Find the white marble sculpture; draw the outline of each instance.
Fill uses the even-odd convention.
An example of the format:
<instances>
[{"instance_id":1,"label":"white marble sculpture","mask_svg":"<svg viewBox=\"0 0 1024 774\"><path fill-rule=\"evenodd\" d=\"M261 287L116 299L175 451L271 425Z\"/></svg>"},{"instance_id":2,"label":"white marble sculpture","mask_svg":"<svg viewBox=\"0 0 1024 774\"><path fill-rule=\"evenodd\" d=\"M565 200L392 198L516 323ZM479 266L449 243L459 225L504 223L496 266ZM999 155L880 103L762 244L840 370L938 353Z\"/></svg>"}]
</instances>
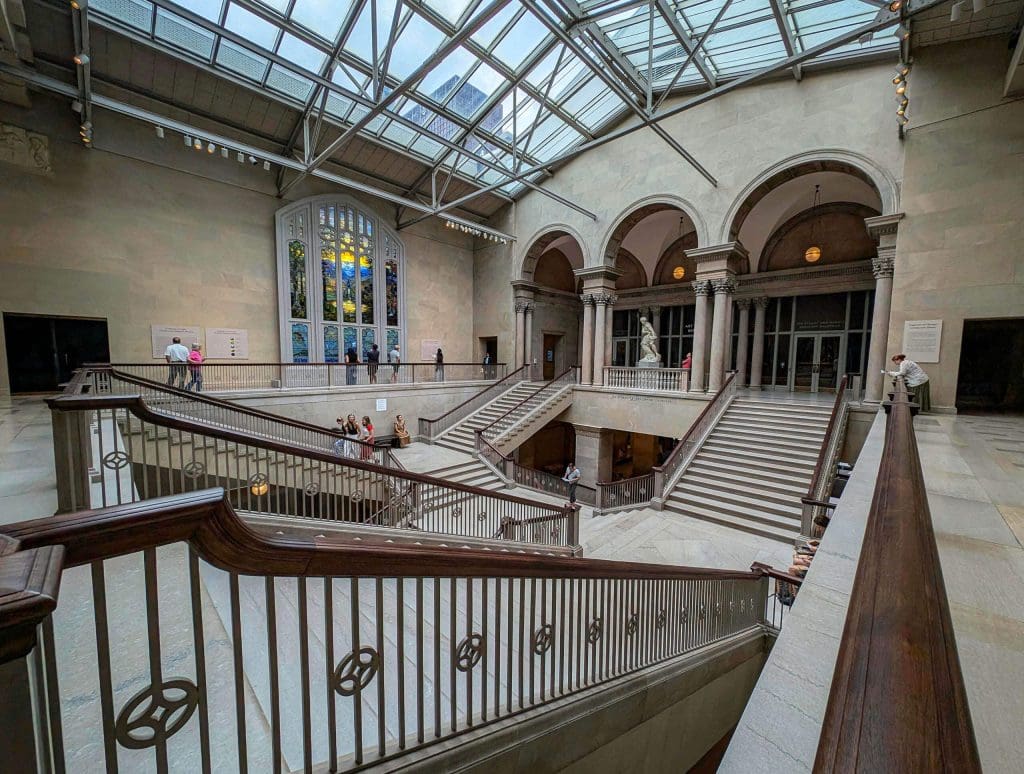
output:
<instances>
[{"instance_id":1,"label":"white marble sculpture","mask_svg":"<svg viewBox=\"0 0 1024 774\"><path fill-rule=\"evenodd\" d=\"M658 343L657 336L653 327L644 315L640 319L641 336L640 347L641 358L638 362L637 367L645 368L660 367L662 359L658 349Z\"/></svg>"}]
</instances>

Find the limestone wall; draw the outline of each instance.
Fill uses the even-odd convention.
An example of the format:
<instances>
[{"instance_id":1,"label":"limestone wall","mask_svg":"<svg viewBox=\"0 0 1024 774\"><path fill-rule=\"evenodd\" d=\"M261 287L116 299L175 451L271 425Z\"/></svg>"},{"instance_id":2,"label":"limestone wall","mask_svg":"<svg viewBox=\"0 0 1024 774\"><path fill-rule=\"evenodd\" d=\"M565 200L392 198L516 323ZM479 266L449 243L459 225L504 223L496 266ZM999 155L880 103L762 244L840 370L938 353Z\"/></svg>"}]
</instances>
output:
<instances>
[{"instance_id":1,"label":"limestone wall","mask_svg":"<svg viewBox=\"0 0 1024 774\"><path fill-rule=\"evenodd\" d=\"M902 350L905 320L943 320L940 362L921 364L930 375L933 406L954 407L964 319L1024 316L1024 112L1024 102L1002 99L1003 81L1011 55L1002 37L918 50L909 83L911 125L907 136L903 209L906 215L900 227L897 245L888 353Z\"/></svg>"},{"instance_id":2,"label":"limestone wall","mask_svg":"<svg viewBox=\"0 0 1024 774\"><path fill-rule=\"evenodd\" d=\"M48 136L52 174L0 163L0 310L7 312L107 318L113 360L151 362L150 324L248 328L251 361L279 360L274 214L285 202L275 197L275 172L184 148L180 135L157 139L152 127L98 111L95 118L95 150L86 150L79 143L76 118L65 102L34 93L31 110L0 103L0 121ZM464 306L473 295L473 263L470 238L428 220L401 233L406 246L407 356L418 360L421 339L441 339L449 362L473 360L472 319ZM291 192L296 199L333 189L313 179ZM394 223L394 206L361 198L386 221ZM5 348L0 341L0 395L9 389Z\"/></svg>"},{"instance_id":3,"label":"limestone wall","mask_svg":"<svg viewBox=\"0 0 1024 774\"><path fill-rule=\"evenodd\" d=\"M705 399L678 394L638 393L625 394L601 389L576 386L574 391L573 404L566 412L559 416L559 420L573 424L626 431L651 435L681 438L707 404Z\"/></svg>"}]
</instances>

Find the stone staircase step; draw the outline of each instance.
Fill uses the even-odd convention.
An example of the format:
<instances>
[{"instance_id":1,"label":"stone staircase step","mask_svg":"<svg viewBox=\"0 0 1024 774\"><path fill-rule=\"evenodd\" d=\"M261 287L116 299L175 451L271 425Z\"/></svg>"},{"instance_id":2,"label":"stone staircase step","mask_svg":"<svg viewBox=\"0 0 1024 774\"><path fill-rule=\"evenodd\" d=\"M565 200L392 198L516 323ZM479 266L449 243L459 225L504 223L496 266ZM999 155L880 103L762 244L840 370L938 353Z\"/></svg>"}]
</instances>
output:
<instances>
[{"instance_id":1,"label":"stone staircase step","mask_svg":"<svg viewBox=\"0 0 1024 774\"><path fill-rule=\"evenodd\" d=\"M734 465L721 463L708 459L701 459L697 457L691 464L688 470L699 480L717 481L727 485L733 483L743 486L759 486L768 491L794 497L798 499L805 494L810 477L785 476L767 471L749 470L745 468L737 469Z\"/></svg>"},{"instance_id":2,"label":"stone staircase step","mask_svg":"<svg viewBox=\"0 0 1024 774\"><path fill-rule=\"evenodd\" d=\"M756 448L800 455L810 455L816 458L821 444L821 437L803 440L777 434L771 434L748 430L739 431L721 430L716 428L708 438L708 442L715 443L729 443L741 445L747 448Z\"/></svg>"},{"instance_id":3,"label":"stone staircase step","mask_svg":"<svg viewBox=\"0 0 1024 774\"><path fill-rule=\"evenodd\" d=\"M788 425L766 420L758 420L738 419L730 417L719 422L715 429L724 431L749 432L763 434L769 437L783 437L794 438L810 442L817 440L819 444L824 435L824 429L816 424L800 425Z\"/></svg>"},{"instance_id":4,"label":"stone staircase step","mask_svg":"<svg viewBox=\"0 0 1024 774\"><path fill-rule=\"evenodd\" d=\"M756 446L711 438L700 447L702 451L709 451L738 460L759 463L770 460L770 464L784 463L790 469L800 470L806 468L813 470L817 459L817 451L813 454L801 453L790 450L778 450L768 446Z\"/></svg>"},{"instance_id":5,"label":"stone staircase step","mask_svg":"<svg viewBox=\"0 0 1024 774\"><path fill-rule=\"evenodd\" d=\"M774 518L758 514L749 515L738 512L738 509L721 510L703 503L689 502L684 504L667 502L665 506L666 510L699 519L708 521L749 533L765 537L789 544L799 535L799 521L781 518Z\"/></svg>"},{"instance_id":6,"label":"stone staircase step","mask_svg":"<svg viewBox=\"0 0 1024 774\"><path fill-rule=\"evenodd\" d=\"M694 480L689 480L676 485L668 500L684 503L691 499L714 501L729 507L737 507L749 508L759 513L767 513L779 516L800 519L801 509L798 499L768 493L763 490L745 488L737 485L729 485L701 484Z\"/></svg>"}]
</instances>

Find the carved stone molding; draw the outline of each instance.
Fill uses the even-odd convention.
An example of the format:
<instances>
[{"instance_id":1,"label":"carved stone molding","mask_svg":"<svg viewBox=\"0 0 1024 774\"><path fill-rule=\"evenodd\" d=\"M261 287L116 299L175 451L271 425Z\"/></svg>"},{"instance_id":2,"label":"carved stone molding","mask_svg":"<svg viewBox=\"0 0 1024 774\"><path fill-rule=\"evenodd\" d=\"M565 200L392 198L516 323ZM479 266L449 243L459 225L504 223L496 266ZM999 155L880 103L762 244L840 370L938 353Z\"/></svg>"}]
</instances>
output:
<instances>
[{"instance_id":1,"label":"carved stone molding","mask_svg":"<svg viewBox=\"0 0 1024 774\"><path fill-rule=\"evenodd\" d=\"M9 124L0 124L0 162L17 166L37 174L53 175L48 136L32 132Z\"/></svg>"},{"instance_id":2,"label":"carved stone molding","mask_svg":"<svg viewBox=\"0 0 1024 774\"><path fill-rule=\"evenodd\" d=\"M595 299L593 294L583 294L579 297L581 302L584 306L593 306L595 303Z\"/></svg>"},{"instance_id":3,"label":"carved stone molding","mask_svg":"<svg viewBox=\"0 0 1024 774\"><path fill-rule=\"evenodd\" d=\"M874 240L878 243L882 237L891 236L895 236L898 232L899 224L904 216L903 212L894 214L864 218L869 233Z\"/></svg>"},{"instance_id":4,"label":"carved stone molding","mask_svg":"<svg viewBox=\"0 0 1024 774\"><path fill-rule=\"evenodd\" d=\"M733 279L729 278L721 278L710 281L712 285L715 295L723 293L729 295L735 293L737 285Z\"/></svg>"},{"instance_id":5,"label":"carved stone molding","mask_svg":"<svg viewBox=\"0 0 1024 774\"><path fill-rule=\"evenodd\" d=\"M711 282L704 280L699 280L692 283L694 293L698 296L706 296L710 294L711 290Z\"/></svg>"},{"instance_id":6,"label":"carved stone molding","mask_svg":"<svg viewBox=\"0 0 1024 774\"><path fill-rule=\"evenodd\" d=\"M748 298L740 298L735 300L736 307L742 310L749 309L751 305L752 299Z\"/></svg>"},{"instance_id":7,"label":"carved stone molding","mask_svg":"<svg viewBox=\"0 0 1024 774\"><path fill-rule=\"evenodd\" d=\"M614 295L606 293L600 293L598 294L594 294L594 303L598 305L609 306L614 305L617 299Z\"/></svg>"},{"instance_id":8,"label":"carved stone molding","mask_svg":"<svg viewBox=\"0 0 1024 774\"><path fill-rule=\"evenodd\" d=\"M752 300L756 308L762 311L766 310L769 303L769 297L757 297Z\"/></svg>"},{"instance_id":9,"label":"carved stone molding","mask_svg":"<svg viewBox=\"0 0 1024 774\"><path fill-rule=\"evenodd\" d=\"M530 305L528 302L522 301L518 301L515 305L515 312L518 314L525 313Z\"/></svg>"},{"instance_id":10,"label":"carved stone molding","mask_svg":"<svg viewBox=\"0 0 1024 774\"><path fill-rule=\"evenodd\" d=\"M894 273L894 251L884 251L880 250L879 255L872 259L872 270L876 279L892 277Z\"/></svg>"}]
</instances>

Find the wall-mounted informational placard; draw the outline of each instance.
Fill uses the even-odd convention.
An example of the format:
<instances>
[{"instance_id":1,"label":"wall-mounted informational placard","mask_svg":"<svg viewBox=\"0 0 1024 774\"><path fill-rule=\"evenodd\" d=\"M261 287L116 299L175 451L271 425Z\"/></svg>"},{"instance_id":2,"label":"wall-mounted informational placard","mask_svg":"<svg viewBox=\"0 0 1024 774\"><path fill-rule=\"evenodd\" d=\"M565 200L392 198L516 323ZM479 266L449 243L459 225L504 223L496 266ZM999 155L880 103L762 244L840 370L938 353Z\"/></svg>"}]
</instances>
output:
<instances>
[{"instance_id":1,"label":"wall-mounted informational placard","mask_svg":"<svg viewBox=\"0 0 1024 774\"><path fill-rule=\"evenodd\" d=\"M248 331L244 329L218 328L207 329L205 354L207 358L216 359L249 359L248 344Z\"/></svg>"},{"instance_id":2,"label":"wall-mounted informational placard","mask_svg":"<svg viewBox=\"0 0 1024 774\"><path fill-rule=\"evenodd\" d=\"M378 398L376 401L376 412L387 412L387 399L382 399Z\"/></svg>"},{"instance_id":3,"label":"wall-mounted informational placard","mask_svg":"<svg viewBox=\"0 0 1024 774\"><path fill-rule=\"evenodd\" d=\"M194 343L202 343L202 327L190 326L151 325L152 357L156 359L163 359L166 348L170 345L175 337L179 338L181 344L188 348Z\"/></svg>"},{"instance_id":4,"label":"wall-mounted informational placard","mask_svg":"<svg viewBox=\"0 0 1024 774\"><path fill-rule=\"evenodd\" d=\"M427 340L425 339L421 341L421 360L433 362L436 358L436 353L439 348L443 348L442 342L439 340Z\"/></svg>"},{"instance_id":5,"label":"wall-mounted informational placard","mask_svg":"<svg viewBox=\"0 0 1024 774\"><path fill-rule=\"evenodd\" d=\"M911 360L921 363L938 363L940 358L940 350L942 326L943 320L905 320L902 352Z\"/></svg>"}]
</instances>

